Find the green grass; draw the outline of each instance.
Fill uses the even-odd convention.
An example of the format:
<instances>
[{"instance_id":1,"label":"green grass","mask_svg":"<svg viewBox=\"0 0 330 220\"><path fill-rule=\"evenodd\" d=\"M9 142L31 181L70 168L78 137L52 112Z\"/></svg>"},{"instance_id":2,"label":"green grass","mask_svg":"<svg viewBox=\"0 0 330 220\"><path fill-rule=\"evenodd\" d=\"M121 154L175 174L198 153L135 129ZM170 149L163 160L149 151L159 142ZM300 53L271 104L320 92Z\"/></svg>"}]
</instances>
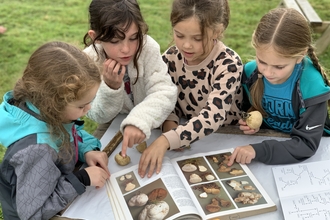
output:
<instances>
[{"instance_id":1,"label":"green grass","mask_svg":"<svg viewBox=\"0 0 330 220\"><path fill-rule=\"evenodd\" d=\"M87 9L90 1L72 0L61 1L59 0L0 0L1 9L0 12L0 25L7 27L7 31L4 35L0 35L0 41L1 45L0 54L0 101L2 101L2 97L5 92L12 89L16 80L20 77L28 59L32 52L42 44L49 41L58 40L71 43L83 49L82 39L88 28L88 18ZM243 62L246 62L254 56L254 51L250 45L251 36L254 29L261 16L270 9L275 7L279 4L280 0L258 0L254 1L244 0L230 0L231 18L229 26L225 33L224 43L240 54ZM171 33L171 28L169 20L170 10L172 0L138 0L145 19L149 26L149 34L160 44L162 53L168 47L172 40ZM310 2L323 20L330 21L330 5L328 0L310 0ZM319 58L326 69L330 69L330 46ZM92 132L95 128L95 123L87 119L86 128L87 132ZM5 150L1 145L0 148L0 161L2 160ZM0 207L0 219L2 219L2 212Z\"/></svg>"}]
</instances>

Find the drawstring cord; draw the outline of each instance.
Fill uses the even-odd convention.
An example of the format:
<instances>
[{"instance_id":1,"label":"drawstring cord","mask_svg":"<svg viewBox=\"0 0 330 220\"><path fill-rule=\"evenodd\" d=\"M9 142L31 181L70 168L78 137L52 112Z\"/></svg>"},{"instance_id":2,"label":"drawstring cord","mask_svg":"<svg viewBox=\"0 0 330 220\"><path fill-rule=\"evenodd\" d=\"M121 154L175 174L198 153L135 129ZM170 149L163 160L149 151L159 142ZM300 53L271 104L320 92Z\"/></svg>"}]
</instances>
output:
<instances>
[{"instance_id":1,"label":"drawstring cord","mask_svg":"<svg viewBox=\"0 0 330 220\"><path fill-rule=\"evenodd\" d=\"M75 158L75 163L79 162L78 161L78 141L82 142L82 138L78 135L75 127L75 124L73 124L72 129L72 135L74 140L75 150L76 155Z\"/></svg>"}]
</instances>

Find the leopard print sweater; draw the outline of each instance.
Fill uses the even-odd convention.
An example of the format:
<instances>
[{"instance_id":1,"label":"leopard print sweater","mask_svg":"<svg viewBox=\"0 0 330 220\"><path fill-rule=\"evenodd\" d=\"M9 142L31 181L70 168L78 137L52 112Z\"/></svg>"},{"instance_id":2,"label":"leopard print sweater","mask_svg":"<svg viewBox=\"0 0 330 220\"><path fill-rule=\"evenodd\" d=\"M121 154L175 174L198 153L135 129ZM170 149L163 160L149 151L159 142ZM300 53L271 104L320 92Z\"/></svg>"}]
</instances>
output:
<instances>
[{"instance_id":1,"label":"leopard print sweater","mask_svg":"<svg viewBox=\"0 0 330 220\"><path fill-rule=\"evenodd\" d=\"M221 41L218 41L207 58L198 65L190 66L185 63L182 55L175 45L164 52L163 57L164 62L168 65L168 71L171 76L172 80L178 88L178 98L175 109L166 120L174 121L179 124L180 118L187 118L186 124L180 124L177 128L164 133L164 135L170 143L170 149L183 148L200 139L214 132L223 126L237 124L240 117L240 111L243 94L241 84L241 76L243 69L242 61L237 53L223 44Z\"/></svg>"}]
</instances>

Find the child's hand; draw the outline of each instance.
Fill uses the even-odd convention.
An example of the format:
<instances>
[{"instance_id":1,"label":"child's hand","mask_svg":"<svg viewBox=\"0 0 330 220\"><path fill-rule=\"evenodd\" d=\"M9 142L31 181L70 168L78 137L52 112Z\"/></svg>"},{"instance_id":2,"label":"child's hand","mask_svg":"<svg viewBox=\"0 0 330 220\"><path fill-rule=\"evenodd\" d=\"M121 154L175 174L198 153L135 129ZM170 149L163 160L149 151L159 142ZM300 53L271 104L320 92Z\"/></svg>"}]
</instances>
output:
<instances>
[{"instance_id":1,"label":"child's hand","mask_svg":"<svg viewBox=\"0 0 330 220\"><path fill-rule=\"evenodd\" d=\"M106 181L110 176L111 175L102 168L97 166L91 166L86 168L85 169L89 176L90 180L90 186L94 186L97 188L103 187Z\"/></svg>"},{"instance_id":2,"label":"child's hand","mask_svg":"<svg viewBox=\"0 0 330 220\"><path fill-rule=\"evenodd\" d=\"M105 170L109 175L110 177L110 172L108 168L108 157L106 153L105 152L95 151L90 151L86 153L85 154L85 159L88 166L98 166Z\"/></svg>"},{"instance_id":3,"label":"child's hand","mask_svg":"<svg viewBox=\"0 0 330 220\"><path fill-rule=\"evenodd\" d=\"M244 120L240 119L239 122L239 129L245 133L243 134L253 134L257 133L260 129L261 128L255 129L251 129Z\"/></svg>"},{"instance_id":4,"label":"child's hand","mask_svg":"<svg viewBox=\"0 0 330 220\"><path fill-rule=\"evenodd\" d=\"M139 144L143 142L145 140L146 136L140 129L136 127L131 125L127 125L124 129L123 135L122 148L121 154L124 158L126 155L127 147L132 148L135 144Z\"/></svg>"},{"instance_id":5,"label":"child's hand","mask_svg":"<svg viewBox=\"0 0 330 220\"><path fill-rule=\"evenodd\" d=\"M256 153L254 149L251 145L249 145L245 146L237 147L234 151L230 157L230 159L227 165L230 166L236 161L237 163L246 164L247 164L251 163L252 159L254 159L256 155Z\"/></svg>"},{"instance_id":6,"label":"child's hand","mask_svg":"<svg viewBox=\"0 0 330 220\"><path fill-rule=\"evenodd\" d=\"M156 139L150 146L146 148L141 156L139 164L138 172L139 174L142 178L145 176L147 168L149 167L148 175L146 176L151 177L155 169L157 174L160 172L164 155L169 147L169 143L166 137L162 135Z\"/></svg>"},{"instance_id":7,"label":"child's hand","mask_svg":"<svg viewBox=\"0 0 330 220\"><path fill-rule=\"evenodd\" d=\"M125 72L126 72L126 67L121 65L121 64L116 61L112 59L107 59L103 64L103 69L102 73L104 82L112 89L116 90L119 89L122 84Z\"/></svg>"}]
</instances>

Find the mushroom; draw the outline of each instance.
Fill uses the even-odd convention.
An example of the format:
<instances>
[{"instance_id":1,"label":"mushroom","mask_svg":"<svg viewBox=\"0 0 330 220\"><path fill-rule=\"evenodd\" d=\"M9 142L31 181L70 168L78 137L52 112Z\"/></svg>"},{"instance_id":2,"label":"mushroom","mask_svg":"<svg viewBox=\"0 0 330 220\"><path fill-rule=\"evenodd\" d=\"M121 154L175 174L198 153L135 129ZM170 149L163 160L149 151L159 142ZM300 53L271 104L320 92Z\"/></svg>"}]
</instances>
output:
<instances>
[{"instance_id":1,"label":"mushroom","mask_svg":"<svg viewBox=\"0 0 330 220\"><path fill-rule=\"evenodd\" d=\"M244 185L249 184L249 182L247 181L243 181L245 180L241 181L241 184Z\"/></svg>"},{"instance_id":2,"label":"mushroom","mask_svg":"<svg viewBox=\"0 0 330 220\"><path fill-rule=\"evenodd\" d=\"M219 201L216 199L214 198L212 199L210 204L206 205L206 208L209 212L214 213L212 212L217 212L221 210L221 207L219 205Z\"/></svg>"},{"instance_id":3,"label":"mushroom","mask_svg":"<svg viewBox=\"0 0 330 220\"><path fill-rule=\"evenodd\" d=\"M209 174L205 176L206 180L210 181L215 179L215 177L213 175Z\"/></svg>"},{"instance_id":4,"label":"mushroom","mask_svg":"<svg viewBox=\"0 0 330 220\"><path fill-rule=\"evenodd\" d=\"M190 175L190 177L189 182L192 183L197 183L202 181L202 178L198 175L194 173Z\"/></svg>"},{"instance_id":5,"label":"mushroom","mask_svg":"<svg viewBox=\"0 0 330 220\"><path fill-rule=\"evenodd\" d=\"M239 169L233 168L229 173L236 176L237 175L243 174L245 172L243 170Z\"/></svg>"},{"instance_id":6,"label":"mushroom","mask_svg":"<svg viewBox=\"0 0 330 220\"><path fill-rule=\"evenodd\" d=\"M207 187L203 186L203 188L206 193L213 194L215 195L220 193L220 188L211 187Z\"/></svg>"},{"instance_id":7,"label":"mushroom","mask_svg":"<svg viewBox=\"0 0 330 220\"><path fill-rule=\"evenodd\" d=\"M169 211L169 206L165 201L161 201L159 202L147 205L144 208L140 213L138 217L138 220L162 220L165 218Z\"/></svg>"},{"instance_id":8,"label":"mushroom","mask_svg":"<svg viewBox=\"0 0 330 220\"><path fill-rule=\"evenodd\" d=\"M243 187L245 190L255 190L255 188L254 187L250 185L247 185Z\"/></svg>"},{"instance_id":9,"label":"mushroom","mask_svg":"<svg viewBox=\"0 0 330 220\"><path fill-rule=\"evenodd\" d=\"M116 161L118 165L124 166L128 164L129 162L130 164L130 157L126 155L126 157L124 157L120 154L122 153L120 151L119 153L115 155L115 161Z\"/></svg>"},{"instance_id":10,"label":"mushroom","mask_svg":"<svg viewBox=\"0 0 330 220\"><path fill-rule=\"evenodd\" d=\"M132 178L132 175L131 174L127 174L126 173L125 178L128 179Z\"/></svg>"},{"instance_id":11,"label":"mushroom","mask_svg":"<svg viewBox=\"0 0 330 220\"><path fill-rule=\"evenodd\" d=\"M220 199L220 206L223 207L230 207L231 203L232 202L222 199Z\"/></svg>"},{"instance_id":12,"label":"mushroom","mask_svg":"<svg viewBox=\"0 0 330 220\"><path fill-rule=\"evenodd\" d=\"M161 188L157 188L153 190L148 194L149 201L153 202L157 201L161 201L161 200L165 199L165 198L167 195L167 191L165 189Z\"/></svg>"},{"instance_id":13,"label":"mushroom","mask_svg":"<svg viewBox=\"0 0 330 220\"><path fill-rule=\"evenodd\" d=\"M231 181L227 181L227 184L233 188L233 189L237 191L241 191L242 190L241 185L238 181L234 180L229 180Z\"/></svg>"},{"instance_id":14,"label":"mushroom","mask_svg":"<svg viewBox=\"0 0 330 220\"><path fill-rule=\"evenodd\" d=\"M133 190L135 188L135 184L134 184L130 182L128 183L127 184L125 188L125 192L126 190L127 192Z\"/></svg>"},{"instance_id":15,"label":"mushroom","mask_svg":"<svg viewBox=\"0 0 330 220\"><path fill-rule=\"evenodd\" d=\"M190 163L185 164L182 168L182 170L185 172L192 172L197 170L197 167L194 165Z\"/></svg>"},{"instance_id":16,"label":"mushroom","mask_svg":"<svg viewBox=\"0 0 330 220\"><path fill-rule=\"evenodd\" d=\"M143 152L147 147L147 145L145 141L141 143L136 146L136 149L139 151L137 152L143 153Z\"/></svg>"},{"instance_id":17,"label":"mushroom","mask_svg":"<svg viewBox=\"0 0 330 220\"><path fill-rule=\"evenodd\" d=\"M207 194L208 193L204 192L200 194L199 197L202 198L207 198Z\"/></svg>"},{"instance_id":18,"label":"mushroom","mask_svg":"<svg viewBox=\"0 0 330 220\"><path fill-rule=\"evenodd\" d=\"M132 207L137 206L141 206L145 205L148 201L148 196L146 194L142 193L139 194L134 196L129 200L128 205Z\"/></svg>"},{"instance_id":19,"label":"mushroom","mask_svg":"<svg viewBox=\"0 0 330 220\"><path fill-rule=\"evenodd\" d=\"M258 111L252 111L248 113L244 112L242 114L242 118L247 124L251 129L256 129L260 128L261 125L263 120L262 114Z\"/></svg>"},{"instance_id":20,"label":"mushroom","mask_svg":"<svg viewBox=\"0 0 330 220\"><path fill-rule=\"evenodd\" d=\"M232 169L231 168L226 166L227 165L220 165L218 169L219 172L228 172Z\"/></svg>"},{"instance_id":21,"label":"mushroom","mask_svg":"<svg viewBox=\"0 0 330 220\"><path fill-rule=\"evenodd\" d=\"M207 169L205 166L199 165L198 168L200 172L204 172L208 170Z\"/></svg>"},{"instance_id":22,"label":"mushroom","mask_svg":"<svg viewBox=\"0 0 330 220\"><path fill-rule=\"evenodd\" d=\"M120 181L124 181L125 180L125 176L121 176L119 179Z\"/></svg>"},{"instance_id":23,"label":"mushroom","mask_svg":"<svg viewBox=\"0 0 330 220\"><path fill-rule=\"evenodd\" d=\"M248 192L242 192L238 194L237 198L234 199L235 202L240 202L244 204L254 204L258 202L258 201L262 196L261 194L253 192L252 193Z\"/></svg>"}]
</instances>

